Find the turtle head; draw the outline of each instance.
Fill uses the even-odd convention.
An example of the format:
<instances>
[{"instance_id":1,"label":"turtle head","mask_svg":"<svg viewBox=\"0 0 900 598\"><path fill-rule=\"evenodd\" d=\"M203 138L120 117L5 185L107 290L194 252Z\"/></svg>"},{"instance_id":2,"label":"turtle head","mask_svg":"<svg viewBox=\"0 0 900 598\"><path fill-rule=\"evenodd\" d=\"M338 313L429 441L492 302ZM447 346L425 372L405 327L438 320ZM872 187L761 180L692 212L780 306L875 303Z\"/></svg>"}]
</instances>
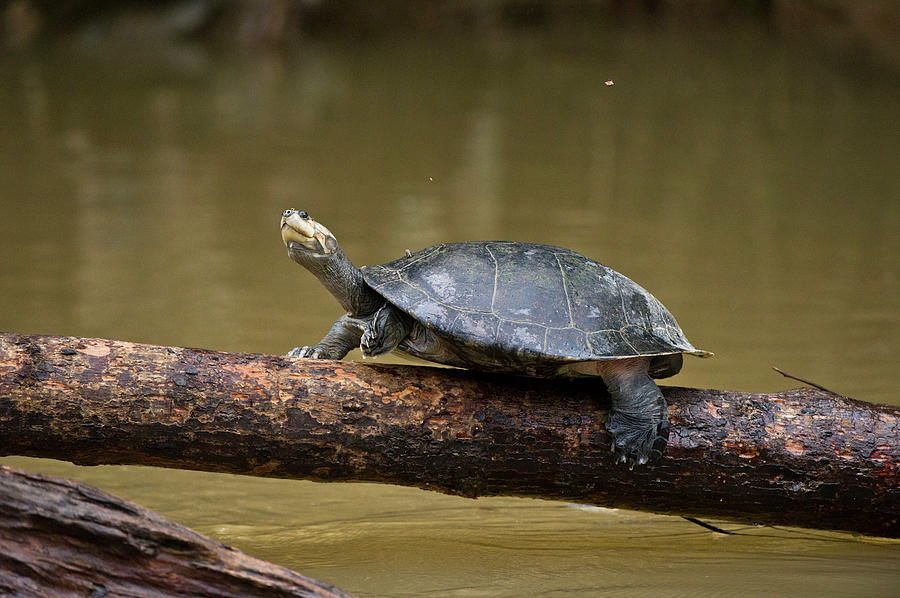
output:
<instances>
[{"instance_id":1,"label":"turtle head","mask_svg":"<svg viewBox=\"0 0 900 598\"><path fill-rule=\"evenodd\" d=\"M341 249L332 233L324 226L314 220L305 212L292 209L283 211L280 222L281 235L290 258L314 274L350 314L371 315L384 303L384 299L367 285L361 272L354 266Z\"/></svg>"},{"instance_id":2,"label":"turtle head","mask_svg":"<svg viewBox=\"0 0 900 598\"><path fill-rule=\"evenodd\" d=\"M328 256L336 252L339 246L335 238L327 228L314 220L304 211L289 209L283 212L280 223L281 229L281 236L291 258L297 261L298 257L317 256Z\"/></svg>"}]
</instances>

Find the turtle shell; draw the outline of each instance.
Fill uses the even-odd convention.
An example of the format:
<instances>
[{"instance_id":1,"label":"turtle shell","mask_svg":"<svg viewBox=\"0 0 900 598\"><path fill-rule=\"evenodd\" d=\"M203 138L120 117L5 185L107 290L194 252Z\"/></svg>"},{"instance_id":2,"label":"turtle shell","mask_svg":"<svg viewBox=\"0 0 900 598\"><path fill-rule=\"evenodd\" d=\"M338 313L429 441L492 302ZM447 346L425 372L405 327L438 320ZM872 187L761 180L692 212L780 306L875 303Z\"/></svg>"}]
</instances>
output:
<instances>
[{"instance_id":1,"label":"turtle shell","mask_svg":"<svg viewBox=\"0 0 900 598\"><path fill-rule=\"evenodd\" d=\"M364 280L386 299L452 345L466 348L465 354L480 354L481 362L505 364L511 354L517 356L516 362L550 360L557 368L559 363L640 356L660 356L678 354L678 359L662 360L656 376L672 375L680 369L680 353L708 355L692 346L669 311L650 293L625 276L574 251L541 244L494 241L450 243L434 246L382 265L363 267Z\"/></svg>"}]
</instances>

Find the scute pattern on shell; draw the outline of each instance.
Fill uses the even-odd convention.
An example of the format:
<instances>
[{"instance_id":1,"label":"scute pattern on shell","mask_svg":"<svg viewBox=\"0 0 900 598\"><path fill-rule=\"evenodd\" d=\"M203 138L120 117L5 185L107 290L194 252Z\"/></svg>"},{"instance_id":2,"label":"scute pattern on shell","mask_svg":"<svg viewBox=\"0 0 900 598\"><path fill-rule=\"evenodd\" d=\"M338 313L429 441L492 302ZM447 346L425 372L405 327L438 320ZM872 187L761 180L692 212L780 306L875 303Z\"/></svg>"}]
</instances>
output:
<instances>
[{"instance_id":1,"label":"scute pattern on shell","mask_svg":"<svg viewBox=\"0 0 900 598\"><path fill-rule=\"evenodd\" d=\"M691 345L668 310L647 291L621 274L571 250L546 245L515 242L468 242L437 245L388 263L361 269L367 283L393 304L445 338L466 346L469 352L482 348L486 354L501 360L503 352L532 355L534 359L549 358L555 361L580 361L618 357L660 355L685 352L703 354Z\"/></svg>"}]
</instances>

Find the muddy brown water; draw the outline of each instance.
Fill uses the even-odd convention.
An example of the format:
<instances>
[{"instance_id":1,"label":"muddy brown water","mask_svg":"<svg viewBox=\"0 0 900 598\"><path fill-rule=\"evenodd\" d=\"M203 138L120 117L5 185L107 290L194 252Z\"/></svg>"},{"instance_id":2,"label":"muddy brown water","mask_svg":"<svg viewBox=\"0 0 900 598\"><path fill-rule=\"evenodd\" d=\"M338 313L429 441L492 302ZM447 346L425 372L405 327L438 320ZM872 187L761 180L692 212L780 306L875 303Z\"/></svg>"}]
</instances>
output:
<instances>
[{"instance_id":1,"label":"muddy brown water","mask_svg":"<svg viewBox=\"0 0 900 598\"><path fill-rule=\"evenodd\" d=\"M711 360L690 359L671 384L769 392L798 385L770 370L772 365L860 400L899 404L895 377L900 361L900 138L897 134L900 79L895 72L849 57L745 30L683 32L631 28L566 38L536 33L495 37L315 42L279 57L215 54L193 46L138 52L132 48L62 49L0 59L0 330L100 337L273 354L317 340L339 314L339 307L315 281L286 257L276 227L283 208L306 209L331 229L357 264L378 263L444 240L512 239L571 247L628 275L665 302L695 345L718 354ZM61 462L5 457L3 463L80 479L132 499L228 544L365 596L695 596L798 595L887 596L900 594L900 543L841 534L725 524L741 535L721 537L678 518L535 500L496 498L475 501L405 488L366 484L320 484L135 467L77 467Z\"/></svg>"}]
</instances>

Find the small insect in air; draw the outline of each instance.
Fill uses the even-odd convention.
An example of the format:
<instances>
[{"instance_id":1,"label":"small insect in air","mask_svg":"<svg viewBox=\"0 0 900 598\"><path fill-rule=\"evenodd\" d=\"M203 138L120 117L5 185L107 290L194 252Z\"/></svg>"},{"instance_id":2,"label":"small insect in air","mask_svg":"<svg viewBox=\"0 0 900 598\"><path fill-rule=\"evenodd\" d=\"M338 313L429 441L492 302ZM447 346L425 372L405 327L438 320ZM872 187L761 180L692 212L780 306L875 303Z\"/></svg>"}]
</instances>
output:
<instances>
[{"instance_id":1,"label":"small insect in air","mask_svg":"<svg viewBox=\"0 0 900 598\"><path fill-rule=\"evenodd\" d=\"M604 82L604 85L609 87L614 85L614 81L612 80L608 80Z\"/></svg>"}]
</instances>

